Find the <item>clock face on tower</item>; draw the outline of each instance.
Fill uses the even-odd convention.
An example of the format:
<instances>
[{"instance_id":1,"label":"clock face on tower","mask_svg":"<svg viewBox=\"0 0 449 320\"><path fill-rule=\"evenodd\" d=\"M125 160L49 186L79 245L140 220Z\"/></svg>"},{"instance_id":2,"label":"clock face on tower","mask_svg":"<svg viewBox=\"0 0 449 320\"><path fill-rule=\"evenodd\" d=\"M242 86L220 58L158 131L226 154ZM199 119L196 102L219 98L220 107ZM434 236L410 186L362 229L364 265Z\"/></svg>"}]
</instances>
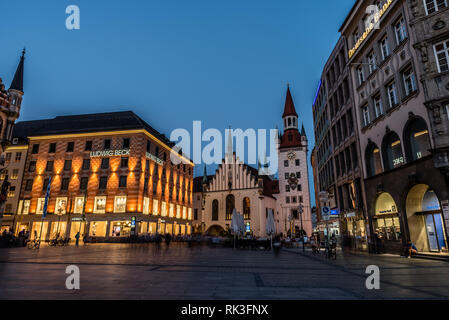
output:
<instances>
[{"instance_id":1,"label":"clock face on tower","mask_svg":"<svg viewBox=\"0 0 449 320\"><path fill-rule=\"evenodd\" d=\"M288 159L290 160L294 160L296 157L296 156L295 152L291 151L287 154Z\"/></svg>"}]
</instances>

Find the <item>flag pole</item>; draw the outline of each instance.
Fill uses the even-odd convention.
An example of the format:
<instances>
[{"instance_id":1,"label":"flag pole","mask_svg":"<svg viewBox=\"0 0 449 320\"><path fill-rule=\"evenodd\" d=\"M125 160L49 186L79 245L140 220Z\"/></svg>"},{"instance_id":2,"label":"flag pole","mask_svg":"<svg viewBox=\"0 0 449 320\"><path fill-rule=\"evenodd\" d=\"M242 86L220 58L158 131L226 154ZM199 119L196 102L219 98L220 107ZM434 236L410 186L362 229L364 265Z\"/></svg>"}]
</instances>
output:
<instances>
[{"instance_id":1,"label":"flag pole","mask_svg":"<svg viewBox=\"0 0 449 320\"><path fill-rule=\"evenodd\" d=\"M51 189L51 185L52 177L50 177L49 180L47 188L45 200L44 205L42 218L40 232L38 244L38 249L40 249L41 241L42 234L43 228L44 219L46 218L48 205L49 198Z\"/></svg>"}]
</instances>

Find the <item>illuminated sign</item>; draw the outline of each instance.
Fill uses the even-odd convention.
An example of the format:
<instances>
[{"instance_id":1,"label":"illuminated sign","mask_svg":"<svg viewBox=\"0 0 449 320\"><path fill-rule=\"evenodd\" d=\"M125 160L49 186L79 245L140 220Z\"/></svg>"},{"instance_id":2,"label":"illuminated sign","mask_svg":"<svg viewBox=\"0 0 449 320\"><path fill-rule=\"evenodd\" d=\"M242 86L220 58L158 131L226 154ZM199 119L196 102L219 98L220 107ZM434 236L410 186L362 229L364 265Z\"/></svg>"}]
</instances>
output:
<instances>
[{"instance_id":1,"label":"illuminated sign","mask_svg":"<svg viewBox=\"0 0 449 320\"><path fill-rule=\"evenodd\" d=\"M340 213L339 209L334 209L336 210L331 210L331 216L336 216L340 214Z\"/></svg>"},{"instance_id":2,"label":"illuminated sign","mask_svg":"<svg viewBox=\"0 0 449 320\"><path fill-rule=\"evenodd\" d=\"M128 149L125 149L121 150L111 150L95 151L91 152L90 155L91 158L105 157L120 156L129 156L130 154L130 150Z\"/></svg>"},{"instance_id":3,"label":"illuminated sign","mask_svg":"<svg viewBox=\"0 0 449 320\"><path fill-rule=\"evenodd\" d=\"M161 165L165 164L164 163L164 161L151 154L147 152L146 155L146 157Z\"/></svg>"},{"instance_id":4,"label":"illuminated sign","mask_svg":"<svg viewBox=\"0 0 449 320\"><path fill-rule=\"evenodd\" d=\"M366 39L383 16L391 5L393 1L394 0L388 0L378 12L374 14L374 23L371 23L366 29L360 38L355 45L349 52L348 54L349 58L353 58L352 57L361 45Z\"/></svg>"}]
</instances>

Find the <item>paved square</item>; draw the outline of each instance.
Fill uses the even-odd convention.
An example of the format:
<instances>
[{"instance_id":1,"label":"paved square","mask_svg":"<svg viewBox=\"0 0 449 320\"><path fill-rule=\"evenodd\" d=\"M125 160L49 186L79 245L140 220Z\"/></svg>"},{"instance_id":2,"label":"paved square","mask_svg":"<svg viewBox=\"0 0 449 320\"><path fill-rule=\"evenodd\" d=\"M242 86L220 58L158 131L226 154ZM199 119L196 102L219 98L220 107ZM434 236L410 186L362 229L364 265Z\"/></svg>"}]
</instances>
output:
<instances>
[{"instance_id":1,"label":"paved square","mask_svg":"<svg viewBox=\"0 0 449 320\"><path fill-rule=\"evenodd\" d=\"M258 300L273 299L449 299L449 263L429 260L407 259L394 256L340 255L337 261L327 261L322 255L318 256L296 250L285 250L276 256L273 252L236 250L203 246L190 248L183 244L171 244L169 248L162 244L159 249L155 244L144 245L106 244L75 247L44 247L39 251L17 248L0 250L0 299L220 299L231 300L254 299ZM365 270L368 265L378 265L381 271L381 291L368 291L365 286L366 277ZM81 291L70 291L65 288L66 275L65 270L68 265L78 265L81 275Z\"/></svg>"}]
</instances>

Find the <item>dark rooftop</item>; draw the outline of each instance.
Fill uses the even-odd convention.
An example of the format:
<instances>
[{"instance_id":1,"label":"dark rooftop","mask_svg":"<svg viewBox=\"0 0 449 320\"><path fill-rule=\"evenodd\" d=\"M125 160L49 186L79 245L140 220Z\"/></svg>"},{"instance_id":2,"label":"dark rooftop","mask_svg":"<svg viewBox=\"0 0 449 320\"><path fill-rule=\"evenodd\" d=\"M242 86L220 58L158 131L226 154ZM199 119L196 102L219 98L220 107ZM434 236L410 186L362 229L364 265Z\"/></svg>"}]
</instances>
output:
<instances>
[{"instance_id":1,"label":"dark rooftop","mask_svg":"<svg viewBox=\"0 0 449 320\"><path fill-rule=\"evenodd\" d=\"M91 133L106 131L133 130L138 129L144 129L157 138L172 148L174 145L166 136L160 133L149 125L132 111L125 111L123 112L102 113L94 114L75 115L69 116L59 116L52 119L19 122L15 124L13 137L27 137L53 135L68 134Z\"/></svg>"}]
</instances>

